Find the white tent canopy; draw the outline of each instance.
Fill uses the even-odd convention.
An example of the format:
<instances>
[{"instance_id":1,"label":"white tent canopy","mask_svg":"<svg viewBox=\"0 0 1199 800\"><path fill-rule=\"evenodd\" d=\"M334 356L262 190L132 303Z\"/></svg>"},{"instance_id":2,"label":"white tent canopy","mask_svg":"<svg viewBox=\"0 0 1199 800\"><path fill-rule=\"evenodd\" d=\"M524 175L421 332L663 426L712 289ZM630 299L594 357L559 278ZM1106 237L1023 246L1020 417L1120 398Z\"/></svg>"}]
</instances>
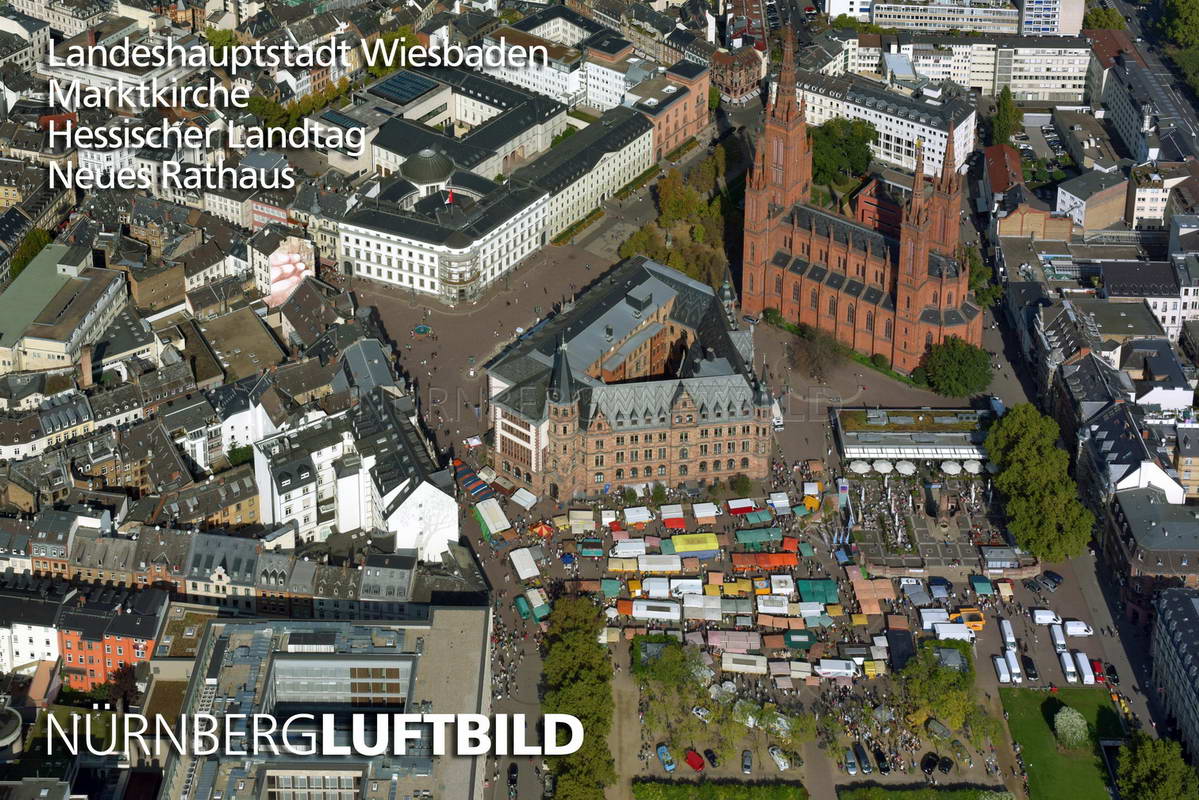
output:
<instances>
[{"instance_id":1,"label":"white tent canopy","mask_svg":"<svg viewBox=\"0 0 1199 800\"><path fill-rule=\"evenodd\" d=\"M520 488L511 497L512 501L526 510L531 509L536 503L539 498L526 489Z\"/></svg>"},{"instance_id":2,"label":"white tent canopy","mask_svg":"<svg viewBox=\"0 0 1199 800\"><path fill-rule=\"evenodd\" d=\"M625 521L629 524L645 524L652 520L652 515L648 508L644 507L631 507L624 510L624 515Z\"/></svg>"},{"instance_id":3,"label":"white tent canopy","mask_svg":"<svg viewBox=\"0 0 1199 800\"><path fill-rule=\"evenodd\" d=\"M863 475L869 472L871 468L867 462L860 460L854 460L849 466L850 470L859 475Z\"/></svg>"},{"instance_id":4,"label":"white tent canopy","mask_svg":"<svg viewBox=\"0 0 1199 800\"><path fill-rule=\"evenodd\" d=\"M916 467L912 462L904 460L905 461L899 461L896 465L896 470L903 475L914 475L916 472Z\"/></svg>"},{"instance_id":5,"label":"white tent canopy","mask_svg":"<svg viewBox=\"0 0 1199 800\"><path fill-rule=\"evenodd\" d=\"M540 572L528 548L521 548L510 552L509 557L516 572L519 579L523 581L538 576Z\"/></svg>"},{"instance_id":6,"label":"white tent canopy","mask_svg":"<svg viewBox=\"0 0 1199 800\"><path fill-rule=\"evenodd\" d=\"M944 461L941 466L942 471L949 475L956 475L961 473L962 469L961 465L955 461Z\"/></svg>"},{"instance_id":7,"label":"white tent canopy","mask_svg":"<svg viewBox=\"0 0 1199 800\"><path fill-rule=\"evenodd\" d=\"M692 507L693 515L698 519L714 518L720 514L718 507L712 503L695 503Z\"/></svg>"},{"instance_id":8,"label":"white tent canopy","mask_svg":"<svg viewBox=\"0 0 1199 800\"><path fill-rule=\"evenodd\" d=\"M975 475L980 474L982 470L982 464L976 460L972 459L964 462L963 467L967 473Z\"/></svg>"},{"instance_id":9,"label":"white tent canopy","mask_svg":"<svg viewBox=\"0 0 1199 800\"><path fill-rule=\"evenodd\" d=\"M476 509L483 523L490 534L495 535L512 527L496 498L489 498L477 504Z\"/></svg>"},{"instance_id":10,"label":"white tent canopy","mask_svg":"<svg viewBox=\"0 0 1199 800\"><path fill-rule=\"evenodd\" d=\"M664 505L660 507L660 513L663 520L669 519L680 518L680 519L684 517L683 509L681 504L673 504L671 505Z\"/></svg>"},{"instance_id":11,"label":"white tent canopy","mask_svg":"<svg viewBox=\"0 0 1199 800\"><path fill-rule=\"evenodd\" d=\"M883 459L873 461L873 469L881 474L889 474L893 469L893 465L890 461Z\"/></svg>"}]
</instances>

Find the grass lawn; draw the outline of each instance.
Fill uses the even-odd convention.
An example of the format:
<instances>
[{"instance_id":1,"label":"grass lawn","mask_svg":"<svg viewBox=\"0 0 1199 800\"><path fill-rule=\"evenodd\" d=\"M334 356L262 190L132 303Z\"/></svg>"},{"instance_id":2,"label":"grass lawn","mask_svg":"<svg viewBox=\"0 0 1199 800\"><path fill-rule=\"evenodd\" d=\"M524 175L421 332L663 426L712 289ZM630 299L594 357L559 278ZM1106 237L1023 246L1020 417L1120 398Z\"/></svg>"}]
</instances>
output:
<instances>
[{"instance_id":1,"label":"grass lawn","mask_svg":"<svg viewBox=\"0 0 1199 800\"><path fill-rule=\"evenodd\" d=\"M1002 702L1009 716L1008 724L1013 738L1022 746L1022 753L1029 775L1030 800L1058 800L1062 798L1104 798L1109 796L1106 783L1106 772L1099 754L1098 738L1120 738L1124 735L1117 710L1105 690L1098 688L1067 687L1055 694L1029 689L1000 689ZM1089 746L1073 751L1063 751L1058 748L1052 727L1053 716L1063 704L1078 710L1086 718L1092 729L1092 741Z\"/></svg>"}]
</instances>

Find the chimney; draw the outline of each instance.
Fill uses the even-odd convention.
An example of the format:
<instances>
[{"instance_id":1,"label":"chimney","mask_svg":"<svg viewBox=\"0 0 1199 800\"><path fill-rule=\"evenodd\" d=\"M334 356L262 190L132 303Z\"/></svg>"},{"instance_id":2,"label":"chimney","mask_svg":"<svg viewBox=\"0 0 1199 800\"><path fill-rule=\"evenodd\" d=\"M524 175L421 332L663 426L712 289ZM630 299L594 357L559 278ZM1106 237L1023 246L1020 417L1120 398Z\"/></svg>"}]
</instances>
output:
<instances>
[{"instance_id":1,"label":"chimney","mask_svg":"<svg viewBox=\"0 0 1199 800\"><path fill-rule=\"evenodd\" d=\"M79 363L79 384L81 389L89 389L93 384L93 349L91 345L86 345L81 348Z\"/></svg>"},{"instance_id":2,"label":"chimney","mask_svg":"<svg viewBox=\"0 0 1199 800\"><path fill-rule=\"evenodd\" d=\"M97 45L97 36L95 28L90 28L87 32L87 38L88 46L93 47Z\"/></svg>"}]
</instances>

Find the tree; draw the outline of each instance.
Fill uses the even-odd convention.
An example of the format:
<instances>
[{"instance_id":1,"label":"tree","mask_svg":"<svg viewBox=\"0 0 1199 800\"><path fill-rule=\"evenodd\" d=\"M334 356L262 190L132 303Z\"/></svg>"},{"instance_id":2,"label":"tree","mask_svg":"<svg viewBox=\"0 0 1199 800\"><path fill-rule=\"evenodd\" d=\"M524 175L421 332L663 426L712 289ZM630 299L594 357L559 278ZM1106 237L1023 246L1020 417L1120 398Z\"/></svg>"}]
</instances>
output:
<instances>
[{"instance_id":1,"label":"tree","mask_svg":"<svg viewBox=\"0 0 1199 800\"><path fill-rule=\"evenodd\" d=\"M623 493L623 499L626 505L630 505L636 502L638 498L638 496L635 490L631 488L626 488Z\"/></svg>"},{"instance_id":2,"label":"tree","mask_svg":"<svg viewBox=\"0 0 1199 800\"><path fill-rule=\"evenodd\" d=\"M1055 735L1063 747L1070 748L1078 748L1087 742L1089 735L1088 725L1086 720L1080 712L1068 706L1062 706L1054 716L1053 722Z\"/></svg>"},{"instance_id":3,"label":"tree","mask_svg":"<svg viewBox=\"0 0 1199 800\"><path fill-rule=\"evenodd\" d=\"M749 477L741 473L738 473L729 479L729 488L736 494L743 497L748 495L752 489L752 483Z\"/></svg>"},{"instance_id":4,"label":"tree","mask_svg":"<svg viewBox=\"0 0 1199 800\"><path fill-rule=\"evenodd\" d=\"M9 262L9 279L16 278L23 270L41 251L52 239L50 232L39 228L34 228L25 235L12 253Z\"/></svg>"},{"instance_id":5,"label":"tree","mask_svg":"<svg viewBox=\"0 0 1199 800\"><path fill-rule=\"evenodd\" d=\"M1163 0L1162 9L1161 29L1170 40L1181 47L1190 47L1199 45L1199 0Z\"/></svg>"},{"instance_id":6,"label":"tree","mask_svg":"<svg viewBox=\"0 0 1199 800\"><path fill-rule=\"evenodd\" d=\"M900 674L902 693L909 720L918 725L932 716L954 730L961 728L975 707L973 655L967 643L954 641L929 641L921 644L915 657L911 659ZM935 650L943 647L952 647L960 651L968 667L964 672L941 665Z\"/></svg>"},{"instance_id":7,"label":"tree","mask_svg":"<svg viewBox=\"0 0 1199 800\"><path fill-rule=\"evenodd\" d=\"M218 51L236 45L238 41L235 32L231 30L222 30L212 27L208 27L205 31L204 36L211 49Z\"/></svg>"},{"instance_id":8,"label":"tree","mask_svg":"<svg viewBox=\"0 0 1199 800\"><path fill-rule=\"evenodd\" d=\"M230 449L227 455L231 468L251 461L253 456L253 449L251 445L247 445L239 447L234 447Z\"/></svg>"},{"instance_id":9,"label":"tree","mask_svg":"<svg viewBox=\"0 0 1199 800\"><path fill-rule=\"evenodd\" d=\"M982 307L987 307L996 303L1002 295L1002 287L992 281L992 271L984 263L976 245L967 245L962 248L961 258L966 264L968 269L969 287L974 294L975 301Z\"/></svg>"},{"instance_id":10,"label":"tree","mask_svg":"<svg viewBox=\"0 0 1199 800\"><path fill-rule=\"evenodd\" d=\"M922 363L930 387L939 394L955 397L966 397L983 392L991 383L992 371L989 353L956 337L950 336L941 343L933 345L926 354Z\"/></svg>"},{"instance_id":11,"label":"tree","mask_svg":"<svg viewBox=\"0 0 1199 800\"><path fill-rule=\"evenodd\" d=\"M580 749L573 754L549 758L550 766L557 780L557 796L577 800L602 796L603 787L615 780L614 763L607 746L613 711L611 689L612 665L606 648L597 642L604 623L600 609L588 598L567 596L557 599L550 615L545 641L546 652L542 667L544 691L542 712L571 714L578 718L587 734Z\"/></svg>"},{"instance_id":12,"label":"tree","mask_svg":"<svg viewBox=\"0 0 1199 800\"><path fill-rule=\"evenodd\" d=\"M715 111L718 107L721 101L721 94L719 88L710 85L708 99L708 107L709 111Z\"/></svg>"},{"instance_id":13,"label":"tree","mask_svg":"<svg viewBox=\"0 0 1199 800\"><path fill-rule=\"evenodd\" d=\"M660 483L655 483L652 490L652 500L655 505L660 505L664 504L667 498L666 488Z\"/></svg>"},{"instance_id":14,"label":"tree","mask_svg":"<svg viewBox=\"0 0 1199 800\"><path fill-rule=\"evenodd\" d=\"M1000 93L997 99L997 110L991 121L991 144L1010 144L1012 135L1022 127L1023 115L1016 106L1014 98L1009 87L1005 86Z\"/></svg>"},{"instance_id":15,"label":"tree","mask_svg":"<svg viewBox=\"0 0 1199 800\"><path fill-rule=\"evenodd\" d=\"M1085 547L1094 524L1094 516L1079 501L1077 485L1069 474L1069 457L1065 450L1058 447L1059 429L1057 423L1029 403L1013 406L991 427L985 445L989 458L999 469L994 483L1005 497L1009 529L1020 547L1045 561L1059 561L1079 554Z\"/></svg>"},{"instance_id":16,"label":"tree","mask_svg":"<svg viewBox=\"0 0 1199 800\"><path fill-rule=\"evenodd\" d=\"M367 68L372 77L381 78L399 69L404 63L404 53L410 44L417 41L414 31L411 26L406 25L396 30L383 33L381 39L380 57L376 59L375 63ZM387 56L393 54L391 48L394 44L394 55L387 64Z\"/></svg>"},{"instance_id":17,"label":"tree","mask_svg":"<svg viewBox=\"0 0 1199 800\"><path fill-rule=\"evenodd\" d=\"M1199 780L1194 769L1184 760L1180 743L1170 739L1154 739L1143 733L1136 733L1130 745L1121 748L1118 759L1116 781L1121 796L1138 800L1199 800Z\"/></svg>"},{"instance_id":18,"label":"tree","mask_svg":"<svg viewBox=\"0 0 1199 800\"><path fill-rule=\"evenodd\" d=\"M872 157L870 146L877 138L877 132L872 124L863 120L852 120L836 117L812 130L812 159L815 182L823 184L835 184L847 177L855 177L864 173L869 165Z\"/></svg>"},{"instance_id":19,"label":"tree","mask_svg":"<svg viewBox=\"0 0 1199 800\"><path fill-rule=\"evenodd\" d=\"M1083 29L1100 29L1121 30L1125 29L1125 20L1118 10L1113 8L1093 7L1086 12L1082 25Z\"/></svg>"}]
</instances>

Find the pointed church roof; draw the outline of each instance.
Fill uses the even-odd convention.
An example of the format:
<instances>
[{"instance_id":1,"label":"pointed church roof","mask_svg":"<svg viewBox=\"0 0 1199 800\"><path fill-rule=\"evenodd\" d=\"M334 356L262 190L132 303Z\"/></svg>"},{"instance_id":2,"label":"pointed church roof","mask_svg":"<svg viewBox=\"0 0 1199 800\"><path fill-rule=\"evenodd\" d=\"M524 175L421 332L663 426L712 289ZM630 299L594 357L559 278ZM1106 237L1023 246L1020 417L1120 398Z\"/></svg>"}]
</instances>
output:
<instances>
[{"instance_id":1,"label":"pointed church roof","mask_svg":"<svg viewBox=\"0 0 1199 800\"><path fill-rule=\"evenodd\" d=\"M774 98L770 110L770 116L784 122L791 122L802 118L802 111L798 105L796 96L797 76L795 60L795 32L788 26L783 29L783 56Z\"/></svg>"},{"instance_id":2,"label":"pointed church roof","mask_svg":"<svg viewBox=\"0 0 1199 800\"><path fill-rule=\"evenodd\" d=\"M568 360L566 342L564 337L560 337L551 370L550 381L547 388L550 401L557 404L566 404L575 402L578 388L575 384Z\"/></svg>"}]
</instances>

